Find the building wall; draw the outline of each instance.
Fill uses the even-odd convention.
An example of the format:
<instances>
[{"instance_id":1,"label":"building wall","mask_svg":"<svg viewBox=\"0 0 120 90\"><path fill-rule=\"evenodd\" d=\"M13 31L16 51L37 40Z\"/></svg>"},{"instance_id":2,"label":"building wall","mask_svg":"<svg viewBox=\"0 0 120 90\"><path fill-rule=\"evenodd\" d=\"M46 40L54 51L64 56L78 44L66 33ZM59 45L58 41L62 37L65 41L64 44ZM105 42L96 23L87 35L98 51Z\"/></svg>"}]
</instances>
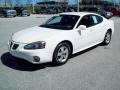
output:
<instances>
[{"instance_id":1,"label":"building wall","mask_svg":"<svg viewBox=\"0 0 120 90\"><path fill-rule=\"evenodd\" d=\"M51 1L62 2L67 2L69 0L48 0L46 1Z\"/></svg>"},{"instance_id":2,"label":"building wall","mask_svg":"<svg viewBox=\"0 0 120 90\"><path fill-rule=\"evenodd\" d=\"M85 4L97 4L102 0L82 0L82 3Z\"/></svg>"}]
</instances>

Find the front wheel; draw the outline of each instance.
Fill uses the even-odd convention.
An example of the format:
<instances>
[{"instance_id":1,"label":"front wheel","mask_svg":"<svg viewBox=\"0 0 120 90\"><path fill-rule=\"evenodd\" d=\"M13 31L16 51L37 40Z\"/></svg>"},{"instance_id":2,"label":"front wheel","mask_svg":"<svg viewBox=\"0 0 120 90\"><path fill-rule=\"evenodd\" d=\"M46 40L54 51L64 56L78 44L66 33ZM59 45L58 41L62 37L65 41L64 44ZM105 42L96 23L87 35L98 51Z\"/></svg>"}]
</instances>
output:
<instances>
[{"instance_id":1,"label":"front wheel","mask_svg":"<svg viewBox=\"0 0 120 90\"><path fill-rule=\"evenodd\" d=\"M16 17L16 15L12 16L15 17Z\"/></svg>"},{"instance_id":2,"label":"front wheel","mask_svg":"<svg viewBox=\"0 0 120 90\"><path fill-rule=\"evenodd\" d=\"M104 39L103 43L104 45L108 45L110 43L111 39L112 32L111 31L107 31L107 32Z\"/></svg>"},{"instance_id":3,"label":"front wheel","mask_svg":"<svg viewBox=\"0 0 120 90\"><path fill-rule=\"evenodd\" d=\"M70 46L66 43L63 43L59 44L56 48L54 52L53 59L53 63L57 65L65 64L68 60L70 53L71 49L70 51Z\"/></svg>"}]
</instances>

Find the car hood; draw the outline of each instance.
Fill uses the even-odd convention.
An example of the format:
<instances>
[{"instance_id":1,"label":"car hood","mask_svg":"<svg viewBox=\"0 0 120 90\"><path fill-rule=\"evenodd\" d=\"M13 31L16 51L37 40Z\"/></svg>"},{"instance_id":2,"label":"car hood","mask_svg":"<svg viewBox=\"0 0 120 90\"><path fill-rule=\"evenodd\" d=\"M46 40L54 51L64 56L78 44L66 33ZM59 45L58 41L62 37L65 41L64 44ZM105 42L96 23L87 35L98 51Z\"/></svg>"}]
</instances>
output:
<instances>
[{"instance_id":1,"label":"car hood","mask_svg":"<svg viewBox=\"0 0 120 90\"><path fill-rule=\"evenodd\" d=\"M30 43L38 41L45 41L45 40L57 35L65 32L65 30L61 30L53 29L45 28L37 26L23 30L17 32L13 34L11 38L14 42L25 43Z\"/></svg>"},{"instance_id":2,"label":"car hood","mask_svg":"<svg viewBox=\"0 0 120 90\"><path fill-rule=\"evenodd\" d=\"M10 12L17 12L14 10L8 9L5 11Z\"/></svg>"}]
</instances>

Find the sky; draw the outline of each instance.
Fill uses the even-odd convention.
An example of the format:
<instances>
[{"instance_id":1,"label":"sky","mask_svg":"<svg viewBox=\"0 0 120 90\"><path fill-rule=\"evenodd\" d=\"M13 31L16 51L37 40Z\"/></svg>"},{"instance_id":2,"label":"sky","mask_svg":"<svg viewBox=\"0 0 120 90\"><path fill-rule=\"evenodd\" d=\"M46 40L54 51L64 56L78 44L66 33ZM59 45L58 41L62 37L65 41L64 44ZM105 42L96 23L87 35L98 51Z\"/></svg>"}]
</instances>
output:
<instances>
[{"instance_id":1,"label":"sky","mask_svg":"<svg viewBox=\"0 0 120 90\"><path fill-rule=\"evenodd\" d=\"M77 3L78 0L67 0L69 1L69 4L72 4ZM105 1L110 1L119 2L120 0L107 0ZM35 0L36 2L39 1L38 2L43 0ZM56 1L57 1L58 0L56 0ZM79 0L80 1L82 0Z\"/></svg>"},{"instance_id":2,"label":"sky","mask_svg":"<svg viewBox=\"0 0 120 90\"><path fill-rule=\"evenodd\" d=\"M78 0L68 0L69 1L69 4L74 4L77 3ZM31 4L33 0L21 0L22 3L26 3L26 1L31 1ZM114 1L114 2L119 2L120 0L107 0L107 1ZM34 0L36 4L37 2L40 2L44 0ZM0 0L0 3L4 3L5 0ZM16 0L12 0L12 1L16 1ZM7 1L7 0L6 0ZM9 0L8 0L9 1ZM47 1L47 0L46 1ZM56 0L57 1L57 0ZM80 1L81 1L81 0Z\"/></svg>"}]
</instances>

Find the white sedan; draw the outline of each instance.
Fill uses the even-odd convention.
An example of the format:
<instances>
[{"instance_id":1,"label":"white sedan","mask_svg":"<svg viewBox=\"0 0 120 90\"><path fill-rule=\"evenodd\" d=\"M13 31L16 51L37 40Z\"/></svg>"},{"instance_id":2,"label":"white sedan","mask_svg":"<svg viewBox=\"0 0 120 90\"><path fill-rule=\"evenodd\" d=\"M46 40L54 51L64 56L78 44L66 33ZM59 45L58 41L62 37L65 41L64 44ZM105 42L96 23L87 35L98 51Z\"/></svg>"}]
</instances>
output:
<instances>
[{"instance_id":1,"label":"white sedan","mask_svg":"<svg viewBox=\"0 0 120 90\"><path fill-rule=\"evenodd\" d=\"M24 59L32 63L36 64L48 62L52 62L56 64L63 64L67 62L69 58L70 55L81 51L91 47L100 43L107 45L109 44L111 40L111 36L113 35L114 31L114 22L111 20L109 20L99 15L94 13L80 12L69 12L65 13L62 13L56 16L54 16L48 20L43 24L39 26L37 26L23 30L17 32L12 35L8 43L9 49L10 54L16 57Z\"/></svg>"}]
</instances>

